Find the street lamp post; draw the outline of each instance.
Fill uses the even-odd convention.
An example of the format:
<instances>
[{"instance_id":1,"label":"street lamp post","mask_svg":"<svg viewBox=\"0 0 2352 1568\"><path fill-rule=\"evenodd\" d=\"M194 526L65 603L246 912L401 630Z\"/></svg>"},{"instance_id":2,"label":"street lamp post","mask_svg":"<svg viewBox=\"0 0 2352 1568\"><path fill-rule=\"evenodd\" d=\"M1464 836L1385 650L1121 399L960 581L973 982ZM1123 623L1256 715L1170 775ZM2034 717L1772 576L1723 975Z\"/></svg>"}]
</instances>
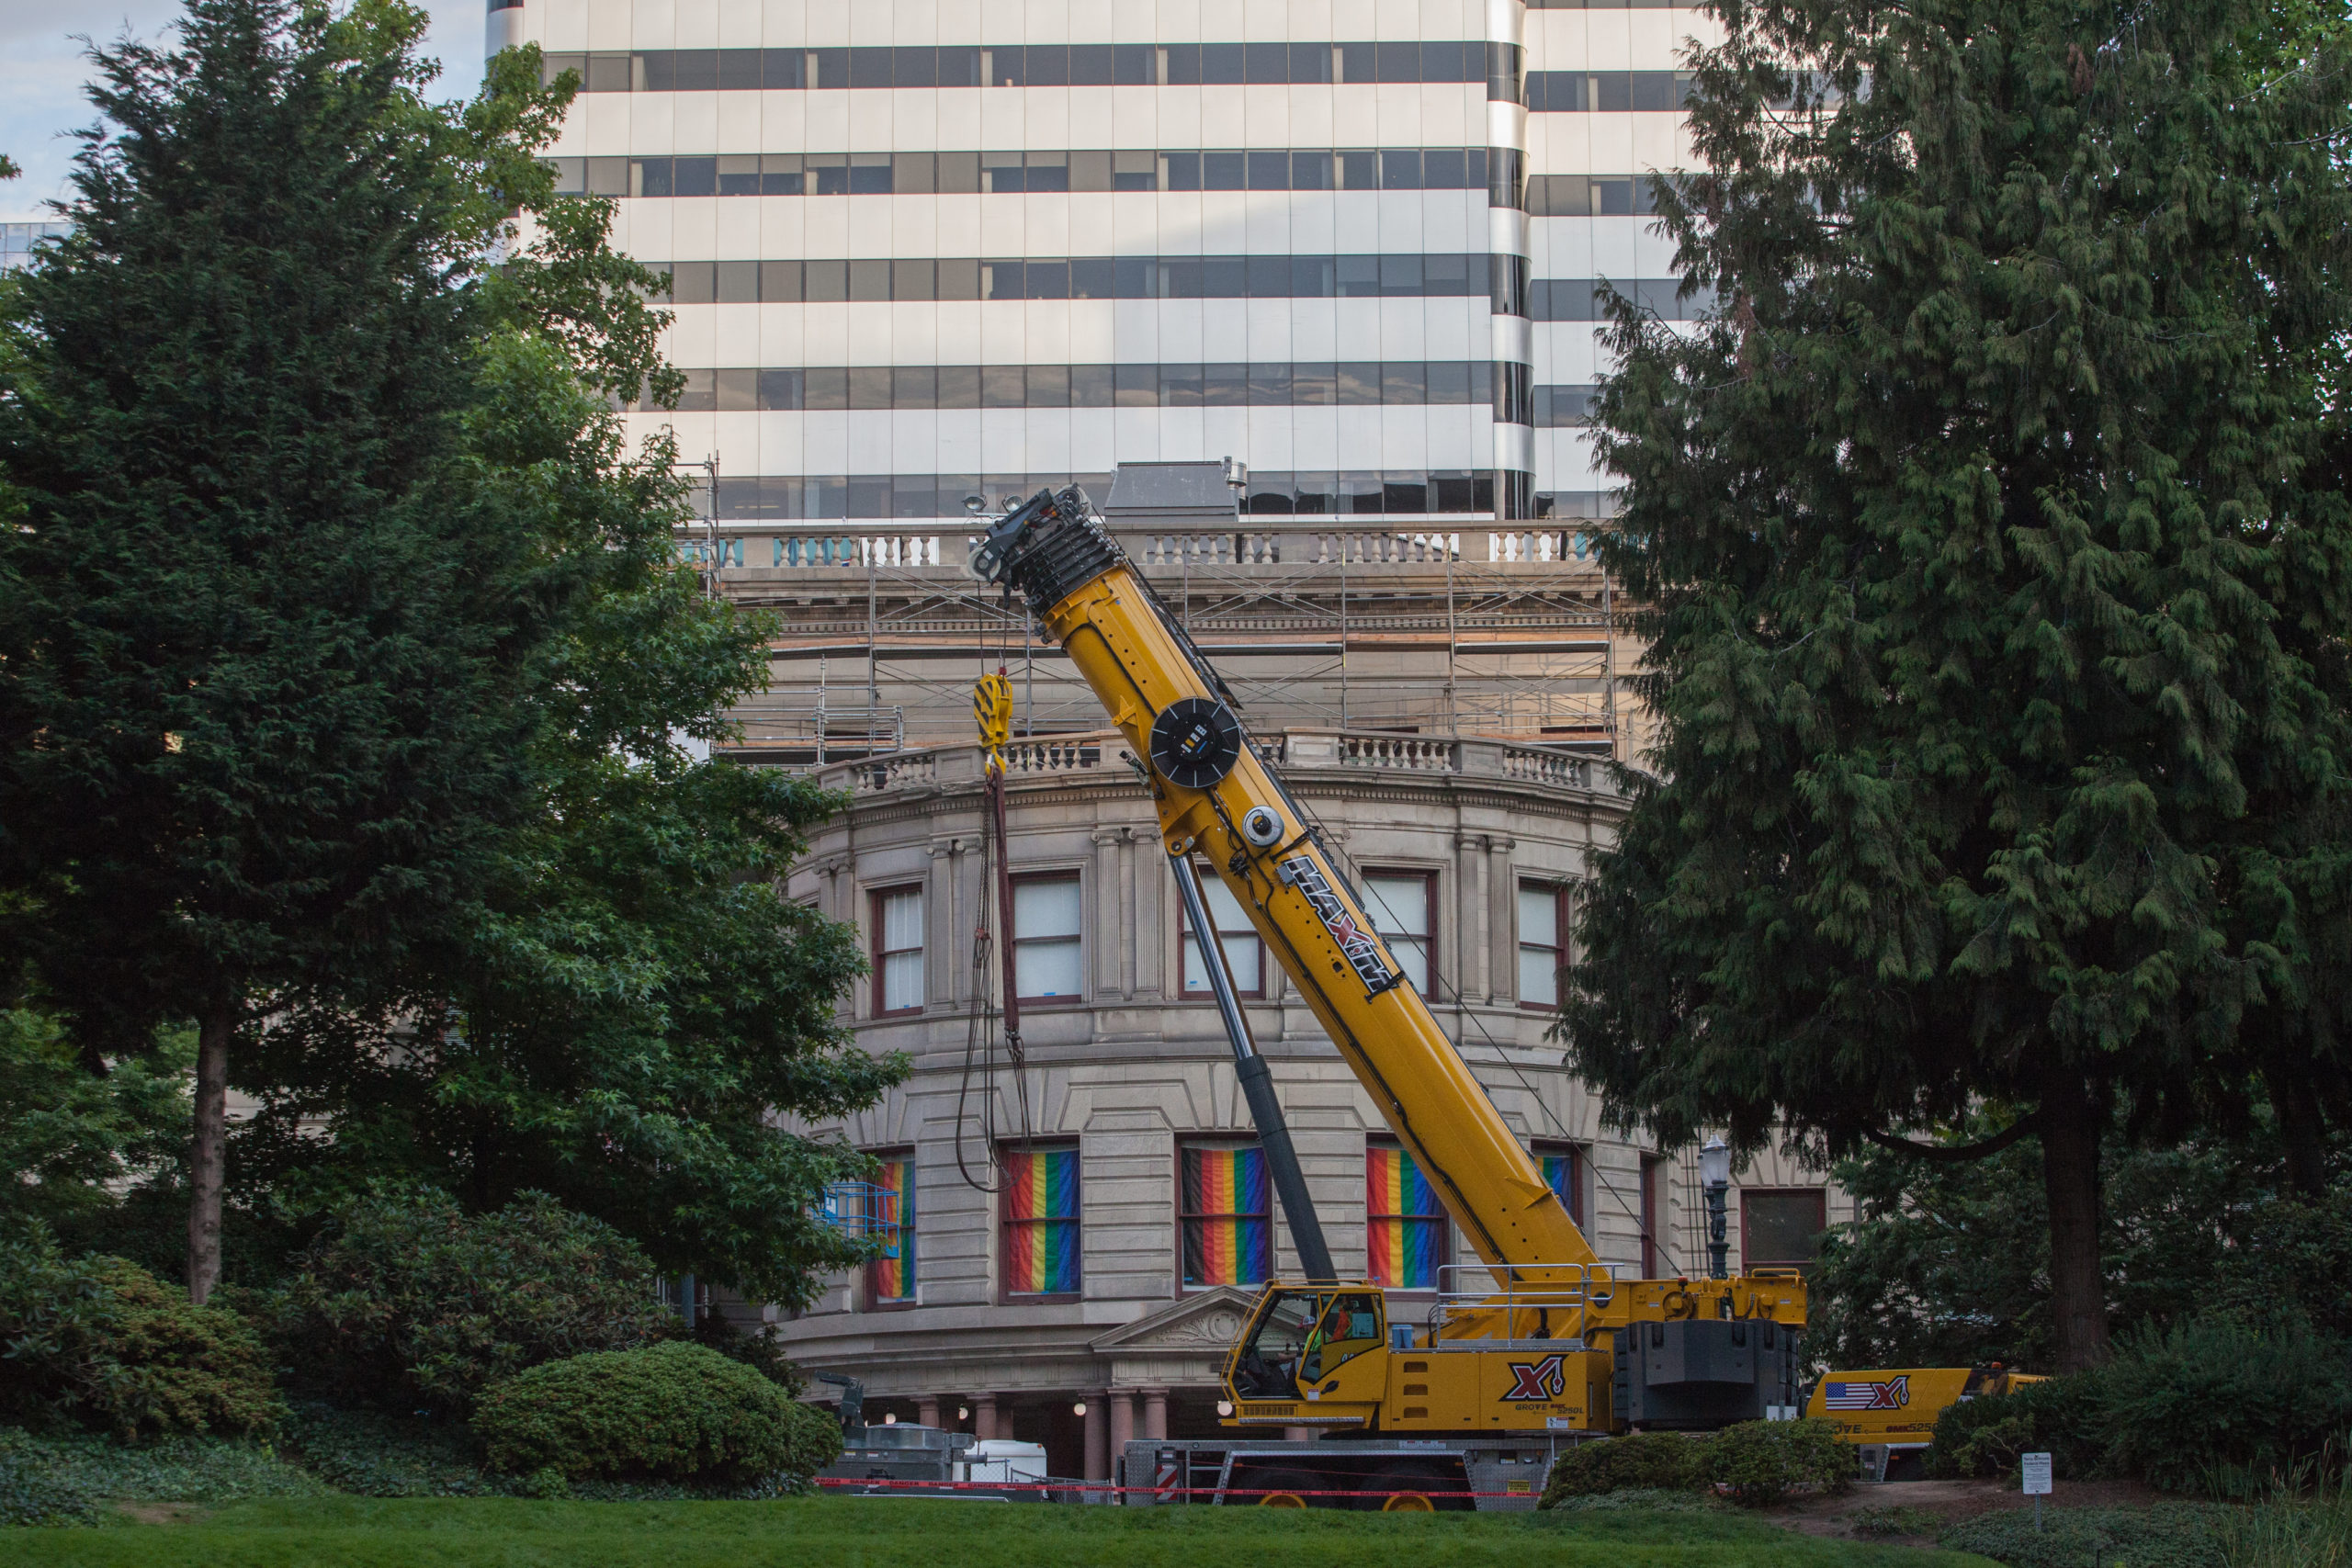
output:
<instances>
[{"instance_id":1,"label":"street lamp post","mask_svg":"<svg viewBox=\"0 0 2352 1568\"><path fill-rule=\"evenodd\" d=\"M1711 1278L1727 1278L1727 1196L1730 1175L1730 1150L1720 1136L1711 1136L1701 1151L1702 1176L1709 1218Z\"/></svg>"}]
</instances>

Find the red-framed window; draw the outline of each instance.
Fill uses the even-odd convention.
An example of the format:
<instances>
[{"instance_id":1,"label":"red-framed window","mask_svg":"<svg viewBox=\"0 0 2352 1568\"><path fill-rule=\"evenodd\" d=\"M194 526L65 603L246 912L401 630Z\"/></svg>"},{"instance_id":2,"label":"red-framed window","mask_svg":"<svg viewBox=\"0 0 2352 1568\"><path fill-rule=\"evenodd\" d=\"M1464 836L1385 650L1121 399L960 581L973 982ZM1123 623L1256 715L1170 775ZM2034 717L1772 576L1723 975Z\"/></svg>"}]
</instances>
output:
<instances>
[{"instance_id":1,"label":"red-framed window","mask_svg":"<svg viewBox=\"0 0 2352 1568\"><path fill-rule=\"evenodd\" d=\"M1740 1192L1740 1233L1742 1269L1748 1270L1758 1267L1784 1267L1809 1269L1817 1258L1820 1237L1827 1230L1826 1190L1819 1188L1784 1189L1742 1189Z\"/></svg>"},{"instance_id":2,"label":"red-framed window","mask_svg":"<svg viewBox=\"0 0 2352 1568\"><path fill-rule=\"evenodd\" d=\"M1566 961L1568 923L1567 892L1564 886L1521 881L1517 889L1518 941L1517 999L1521 1007L1555 1010L1560 1003L1560 976Z\"/></svg>"},{"instance_id":3,"label":"red-framed window","mask_svg":"<svg viewBox=\"0 0 2352 1568\"><path fill-rule=\"evenodd\" d=\"M1271 1177L1262 1150L1258 1145L1211 1141L1187 1142L1179 1146L1180 1276L1185 1290L1264 1283L1272 1277L1274 1254Z\"/></svg>"},{"instance_id":4,"label":"red-framed window","mask_svg":"<svg viewBox=\"0 0 2352 1568\"><path fill-rule=\"evenodd\" d=\"M1028 874L1013 879L1013 949L1015 979L1021 1000L1040 1002L1076 1001L1084 998L1081 884L1077 872Z\"/></svg>"},{"instance_id":5,"label":"red-framed window","mask_svg":"<svg viewBox=\"0 0 2352 1568\"><path fill-rule=\"evenodd\" d=\"M870 899L874 988L873 1008L876 1015L919 1011L925 1001L924 894L920 885L874 890Z\"/></svg>"},{"instance_id":6,"label":"red-framed window","mask_svg":"<svg viewBox=\"0 0 2352 1568\"><path fill-rule=\"evenodd\" d=\"M1363 879L1363 894L1368 914L1403 972L1424 998L1431 998L1430 981L1437 969L1436 875L1432 872L1406 870L1367 870Z\"/></svg>"},{"instance_id":7,"label":"red-framed window","mask_svg":"<svg viewBox=\"0 0 2352 1568\"><path fill-rule=\"evenodd\" d=\"M1237 897L1214 872L1203 869L1199 875L1204 899L1227 958L1238 996L1261 998L1264 994L1265 957L1262 942ZM1180 902L1179 908L1184 995L1206 1000L1212 994L1198 942Z\"/></svg>"},{"instance_id":8,"label":"red-framed window","mask_svg":"<svg viewBox=\"0 0 2352 1568\"><path fill-rule=\"evenodd\" d=\"M1002 1296L1009 1301L1077 1296L1082 1289L1080 1147L1073 1142L1002 1148L1000 1155L1002 1184L999 1193Z\"/></svg>"}]
</instances>

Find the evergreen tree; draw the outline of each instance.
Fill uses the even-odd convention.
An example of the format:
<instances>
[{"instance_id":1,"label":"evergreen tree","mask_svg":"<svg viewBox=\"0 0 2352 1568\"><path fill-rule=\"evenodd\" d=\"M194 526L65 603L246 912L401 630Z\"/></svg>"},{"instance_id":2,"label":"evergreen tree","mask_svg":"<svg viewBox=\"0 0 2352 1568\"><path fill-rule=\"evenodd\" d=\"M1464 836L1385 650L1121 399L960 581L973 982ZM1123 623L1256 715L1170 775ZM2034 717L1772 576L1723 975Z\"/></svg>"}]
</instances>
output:
<instances>
[{"instance_id":1,"label":"evergreen tree","mask_svg":"<svg viewBox=\"0 0 2352 1568\"><path fill-rule=\"evenodd\" d=\"M765 683L768 622L712 597L675 556L675 530L690 517L666 434L632 457L603 399L650 379L662 395L681 379L658 363L641 299L659 281L605 248L610 201L560 199L540 214L540 233L494 286L538 332L505 341L484 426L498 460L481 480L554 497L574 554L594 570L525 685L543 725L533 743L534 807L501 840L478 907L409 966L399 1009L305 1008L281 1021L248 1060L263 1112L238 1133L240 1181L292 1212L314 1212L386 1178L428 1182L486 1212L534 1189L619 1227L671 1271L689 1271L761 1300L804 1302L818 1273L859 1260L863 1247L814 1218L825 1182L863 1173L855 1150L786 1131L777 1118L826 1119L871 1103L905 1066L854 1047L832 1010L864 963L854 929L783 897L783 878L808 828L838 804L807 781L698 753L727 736L721 710Z\"/></svg>"},{"instance_id":2,"label":"evergreen tree","mask_svg":"<svg viewBox=\"0 0 2352 1568\"><path fill-rule=\"evenodd\" d=\"M1650 649L1639 682L1661 737L1583 912L1569 1059L1598 1082L1615 1115L1678 1139L1715 1125L1750 1147L1780 1130L1831 1154L1958 1122L1984 1102L2018 1108L2004 1132L1933 1156L1981 1156L2032 1134L2042 1154L2056 1361L2078 1368L2105 1354L2098 1178L2102 1129L2159 1142L2205 1123L2241 1123L2265 1084L2289 1123L2343 1114L2341 946L2347 886L2346 631L2352 628L2352 523L2330 382L2342 375L2348 65L2339 24L2233 0L2081 4L2067 0L1723 0L1724 44L1698 51L1692 141L1706 167L1660 197L1685 276L1722 308L1686 337L1620 308L1611 333L1623 365L1598 399L1596 447L1625 488L1606 560L1638 603Z\"/></svg>"},{"instance_id":3,"label":"evergreen tree","mask_svg":"<svg viewBox=\"0 0 2352 1568\"><path fill-rule=\"evenodd\" d=\"M232 1044L265 1014L311 1001L357 1005L384 996L413 945L435 933L493 864L495 833L529 801L531 716L512 690L563 594L534 509L477 484L467 445L492 301L472 281L513 207L548 184L528 152L547 140L561 99L504 87L468 111L424 105L423 13L391 0L365 0L342 15L285 0L192 0L175 51L129 42L95 52L103 117L76 162L71 234L13 291L0 412L0 452L18 512L0 538L0 878L17 894L5 938L70 1021L90 1067L151 1040L158 1019L193 1017L198 1027L188 1243L189 1289L202 1302L218 1276L224 1100Z\"/></svg>"}]
</instances>

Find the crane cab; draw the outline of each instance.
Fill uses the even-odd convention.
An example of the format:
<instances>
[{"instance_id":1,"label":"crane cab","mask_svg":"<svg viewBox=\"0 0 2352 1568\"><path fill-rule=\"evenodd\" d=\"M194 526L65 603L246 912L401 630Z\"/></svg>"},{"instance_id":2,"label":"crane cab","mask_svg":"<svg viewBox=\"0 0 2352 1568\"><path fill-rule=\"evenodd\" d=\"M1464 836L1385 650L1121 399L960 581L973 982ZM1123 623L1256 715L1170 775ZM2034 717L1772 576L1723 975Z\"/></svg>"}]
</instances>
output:
<instances>
[{"instance_id":1,"label":"crane cab","mask_svg":"<svg viewBox=\"0 0 2352 1568\"><path fill-rule=\"evenodd\" d=\"M1427 1328L1393 1323L1385 1292L1367 1283L1320 1286L1271 1285L1261 1298L1228 1359L1225 1379L1233 1413L1226 1424L1241 1427L1310 1427L1330 1432L1460 1434L1608 1430L1610 1354L1577 1337L1550 1336L1551 1308L1502 1305L1488 1292L1456 1301L1444 1292L1430 1309ZM1498 1337L1498 1330L1540 1336L1535 1337Z\"/></svg>"}]
</instances>

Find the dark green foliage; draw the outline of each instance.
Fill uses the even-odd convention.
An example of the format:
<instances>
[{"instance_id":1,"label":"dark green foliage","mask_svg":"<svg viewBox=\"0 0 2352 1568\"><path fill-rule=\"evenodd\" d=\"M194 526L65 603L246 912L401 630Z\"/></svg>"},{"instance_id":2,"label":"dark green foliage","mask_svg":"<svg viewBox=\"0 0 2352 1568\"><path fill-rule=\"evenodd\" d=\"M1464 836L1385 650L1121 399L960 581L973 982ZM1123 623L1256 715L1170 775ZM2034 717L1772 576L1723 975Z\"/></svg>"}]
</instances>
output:
<instances>
[{"instance_id":1,"label":"dark green foliage","mask_svg":"<svg viewBox=\"0 0 2352 1568\"><path fill-rule=\"evenodd\" d=\"M1622 311L1595 419L1600 458L1624 481L1618 528L1601 546L1650 645L1638 685L1660 727L1618 847L1600 857L1564 1038L1619 1122L1646 1122L1669 1146L1720 1126L1745 1147L1784 1134L1839 1156L1891 1128L1948 1128L1987 1104L2034 1119L2051 1205L2052 1338L2061 1365L2102 1354L2096 1143L2114 1114L2149 1147L2198 1125L2231 1126L2266 1094L2295 1127L2346 1111L2345 921L2352 905L2346 759L2352 716L2352 503L2342 491L2344 423L2328 398L2352 301L2342 271L2352 199L2338 157L2352 89L2340 34L2241 0L2184 0L2154 9L2040 0L1728 0L1723 45L1695 52L1694 175L1662 199L1683 275L1724 301L1717 319L1688 333Z\"/></svg>"},{"instance_id":2,"label":"dark green foliage","mask_svg":"<svg viewBox=\"0 0 2352 1568\"><path fill-rule=\"evenodd\" d=\"M1940 1412L1924 1465L1930 1477L1990 1478L2018 1476L2021 1453L2050 1451L2055 1477L2065 1480L2086 1480L2104 1472L2107 1424L2099 1372L2075 1374L2025 1385L2011 1393L1956 1402Z\"/></svg>"},{"instance_id":3,"label":"dark green foliage","mask_svg":"<svg viewBox=\"0 0 2352 1568\"><path fill-rule=\"evenodd\" d=\"M1556 1506L1562 1498L1633 1490L1670 1490L1694 1488L1703 1483L1704 1441L1672 1432L1636 1433L1568 1447L1554 1462L1539 1506Z\"/></svg>"},{"instance_id":4,"label":"dark green foliage","mask_svg":"<svg viewBox=\"0 0 2352 1568\"><path fill-rule=\"evenodd\" d=\"M1842 1492L1851 1484L1857 1471L1856 1450L1838 1439L1836 1423L1810 1418L1794 1421L1737 1423L1713 1434L1704 1440L1701 1472L1705 1482L1724 1492L1742 1506L1770 1506L1799 1491Z\"/></svg>"},{"instance_id":5,"label":"dark green foliage","mask_svg":"<svg viewBox=\"0 0 2352 1568\"><path fill-rule=\"evenodd\" d=\"M694 754L694 743L723 739L722 709L765 684L767 621L711 598L676 559L672 530L689 516L666 436L631 457L600 392L677 379L654 354L661 318L639 296L655 280L606 245L612 203L560 201L543 211L538 243L494 280L493 293L533 332L499 341L485 363L481 485L546 511L582 580L560 627L518 687L542 722L529 750L533 793L525 821L501 837L470 919L407 974L405 989L432 998L440 1025L420 1034L402 1014L297 1006L258 1043L243 1082L266 1105L237 1134L240 1168L300 1209L384 1177L428 1182L484 1209L534 1188L626 1231L668 1271L691 1271L763 1300L802 1301L821 1272L857 1261L859 1248L810 1218L826 1181L863 1171L854 1151L782 1130L778 1116L828 1120L873 1101L905 1066L854 1047L832 1010L865 962L854 930L784 897L785 873L834 801L805 781Z\"/></svg>"},{"instance_id":6,"label":"dark green foliage","mask_svg":"<svg viewBox=\"0 0 2352 1568\"><path fill-rule=\"evenodd\" d=\"M548 619L534 519L469 480L465 421L476 401L482 305L465 283L503 220L482 169L502 152L416 96L422 13L388 4L336 19L277 0L195 0L175 53L130 42L96 51L95 101L107 121L77 161L72 233L20 280L0 418L0 457L24 513L0 544L0 805L7 879L38 900L8 932L90 1048L137 1049L153 1019L240 1012L252 985L361 996L482 874L491 832L518 808L530 716L511 699L514 672Z\"/></svg>"},{"instance_id":7,"label":"dark green foliage","mask_svg":"<svg viewBox=\"0 0 2352 1568\"><path fill-rule=\"evenodd\" d=\"M683 1326L659 1302L651 1268L631 1242L599 1221L569 1213L542 1194L526 1194L501 1211L473 1216L437 1192L374 1195L351 1204L308 1255L283 1294L277 1332L282 1354L299 1384L334 1397L406 1413L423 1407L441 1416L462 1416L492 1381L580 1352L645 1346Z\"/></svg>"},{"instance_id":8,"label":"dark green foliage","mask_svg":"<svg viewBox=\"0 0 2352 1568\"><path fill-rule=\"evenodd\" d=\"M2352 1452L2352 1343L2298 1326L2264 1331L2225 1319L2201 1317L2163 1330L2146 1329L2120 1341L2116 1359L2098 1377L2109 1468L2171 1491L2251 1497L2321 1468L2340 1469Z\"/></svg>"},{"instance_id":9,"label":"dark green foliage","mask_svg":"<svg viewBox=\"0 0 2352 1568\"><path fill-rule=\"evenodd\" d=\"M737 1326L721 1313L710 1313L694 1327L694 1341L753 1369L796 1397L807 1388L808 1379L786 1354L783 1342L774 1326L763 1324L749 1330Z\"/></svg>"},{"instance_id":10,"label":"dark green foliage","mask_svg":"<svg viewBox=\"0 0 2352 1568\"><path fill-rule=\"evenodd\" d=\"M0 414L0 449L28 523L0 533L0 961L27 962L91 1070L163 1016L196 1016L229 1081L263 1104L229 1151L230 1233L250 1237L248 1267L379 1179L429 1183L483 1211L539 1189L632 1235L665 1266L788 1302L859 1250L808 1217L825 1181L863 1168L855 1153L779 1127L867 1105L903 1068L853 1048L831 1010L863 961L854 931L783 898L783 873L832 801L804 782L697 756L731 700L765 684L767 622L707 596L672 542L689 509L666 436L631 454L609 399L682 385L660 356L654 276L610 249L611 201L559 199L540 162L571 89L541 87L536 49L502 53L470 106L425 105L421 13L391 0L337 17L281 0L200 0L174 54L127 45L98 55L108 128L84 157L74 240L26 283ZM248 1028L244 1001L266 990L271 1027ZM209 1162L198 1159L189 1196L209 1213Z\"/></svg>"},{"instance_id":11,"label":"dark green foliage","mask_svg":"<svg viewBox=\"0 0 2352 1568\"><path fill-rule=\"evenodd\" d=\"M2053 1508L2046 1510L2042 1529L2037 1529L2031 1509L2006 1509L1979 1515L1943 1530L1937 1543L1947 1550L1974 1553L2017 1568L2228 1568L2221 1534L2221 1511L2199 1505L2175 1504L2148 1508Z\"/></svg>"},{"instance_id":12,"label":"dark green foliage","mask_svg":"<svg viewBox=\"0 0 2352 1568\"><path fill-rule=\"evenodd\" d=\"M1934 1536L1942 1527L1942 1517L1928 1509L1898 1505L1894 1506L1872 1506L1857 1508L1847 1516L1855 1536L1863 1539L1883 1539L1910 1536Z\"/></svg>"},{"instance_id":13,"label":"dark green foliage","mask_svg":"<svg viewBox=\"0 0 2352 1568\"><path fill-rule=\"evenodd\" d=\"M175 1035L154 1051L118 1061L103 1075L91 1073L57 1020L36 1010L0 1009L0 1224L36 1220L73 1237L107 1224L121 1206L117 1189L175 1177L186 1149L189 1108L185 1077L192 1058L192 1042Z\"/></svg>"},{"instance_id":14,"label":"dark green foliage","mask_svg":"<svg viewBox=\"0 0 2352 1568\"><path fill-rule=\"evenodd\" d=\"M71 1420L130 1439L176 1433L244 1434L268 1428L282 1413L266 1352L254 1330L230 1311L191 1304L186 1294L124 1259L101 1257L69 1259L38 1229L0 1246L0 1345L5 1345L8 1375L0 1384L0 1410L17 1421Z\"/></svg>"},{"instance_id":15,"label":"dark green foliage","mask_svg":"<svg viewBox=\"0 0 2352 1568\"><path fill-rule=\"evenodd\" d=\"M481 483L484 342L499 324L495 291L476 285L517 203L547 200L552 176L529 155L560 122L563 96L503 72L471 108L424 104L424 12L392 0L340 13L288 0L191 0L174 51L129 41L93 51L99 125L76 160L71 231L10 289L0 372L0 459L15 515L0 535L0 953L69 1019L86 1066L143 1048L162 1021L194 1018L200 1035L190 1171L189 1290L201 1301L218 1280L226 1074L254 1005L413 1011L432 1002L402 988L410 963L458 919L495 863L496 835L530 807L532 712L521 678L573 590L571 568L526 491Z\"/></svg>"},{"instance_id":16,"label":"dark green foliage","mask_svg":"<svg viewBox=\"0 0 2352 1568\"><path fill-rule=\"evenodd\" d=\"M1841 1492L1850 1483L1856 1470L1855 1450L1837 1440L1834 1423L1811 1420L1743 1423L1703 1437L1665 1432L1634 1434L1574 1446L1555 1461L1539 1507L1574 1506L1573 1499L1620 1493L1718 1488L1744 1506L1769 1506L1799 1491Z\"/></svg>"},{"instance_id":17,"label":"dark green foliage","mask_svg":"<svg viewBox=\"0 0 2352 1568\"><path fill-rule=\"evenodd\" d=\"M1984 1160L1943 1165L1877 1150L1838 1165L1835 1177L1858 1201L1859 1224L1834 1228L1810 1281L1808 1342L1831 1365L1856 1367L2002 1363L2038 1371L2053 1365L2046 1208L2038 1149L2030 1138ZM2298 1322L2352 1337L2352 1296L2340 1282L2352 1275L2352 1175L2332 1149L2323 1164L2337 1173L2319 1201L2306 1201L2289 1184L2285 1149L2260 1125L2243 1137L2191 1139L2161 1150L2135 1149L2119 1131L2102 1145L2100 1245L2110 1320L2118 1329L2218 1312L2255 1323ZM1954 1135L1965 1139L1990 1128L1973 1120Z\"/></svg>"},{"instance_id":18,"label":"dark green foliage","mask_svg":"<svg viewBox=\"0 0 2352 1568\"><path fill-rule=\"evenodd\" d=\"M493 1468L520 1476L551 1469L567 1478L605 1477L749 1482L781 1472L805 1479L840 1453L839 1428L820 1410L798 1404L770 1379L702 1346L673 1342L639 1350L585 1355L537 1368L497 1383L483 1395L474 1424Z\"/></svg>"},{"instance_id":19,"label":"dark green foliage","mask_svg":"<svg viewBox=\"0 0 2352 1568\"><path fill-rule=\"evenodd\" d=\"M85 1489L53 1476L38 1444L26 1433L0 1429L0 1527L86 1525L97 1522L97 1502Z\"/></svg>"},{"instance_id":20,"label":"dark green foliage","mask_svg":"<svg viewBox=\"0 0 2352 1568\"><path fill-rule=\"evenodd\" d=\"M2112 1361L2098 1371L2025 1386L2014 1393L1956 1404L1940 1414L1926 1463L1931 1476L2015 1477L2020 1453L2049 1450L2059 1479L2123 1476L2174 1492L2245 1498L2261 1495L2275 1486L2340 1471L2352 1449L2352 1345L2296 1322L2264 1328L2230 1316L2188 1317L2166 1328L2147 1326L2120 1337Z\"/></svg>"},{"instance_id":21,"label":"dark green foliage","mask_svg":"<svg viewBox=\"0 0 2352 1568\"><path fill-rule=\"evenodd\" d=\"M224 1503L257 1498L318 1497L330 1492L321 1481L287 1462L266 1443L191 1436L168 1437L131 1445L89 1434L38 1434L0 1428L0 1489L14 1483L66 1501L79 1496L98 1509L116 1500Z\"/></svg>"},{"instance_id":22,"label":"dark green foliage","mask_svg":"<svg viewBox=\"0 0 2352 1568\"><path fill-rule=\"evenodd\" d=\"M490 1495L501 1489L482 1473L480 1448L466 1427L369 1410L345 1409L315 1401L297 1404L282 1429L282 1438L307 1472L341 1492L369 1497L467 1496Z\"/></svg>"}]
</instances>

